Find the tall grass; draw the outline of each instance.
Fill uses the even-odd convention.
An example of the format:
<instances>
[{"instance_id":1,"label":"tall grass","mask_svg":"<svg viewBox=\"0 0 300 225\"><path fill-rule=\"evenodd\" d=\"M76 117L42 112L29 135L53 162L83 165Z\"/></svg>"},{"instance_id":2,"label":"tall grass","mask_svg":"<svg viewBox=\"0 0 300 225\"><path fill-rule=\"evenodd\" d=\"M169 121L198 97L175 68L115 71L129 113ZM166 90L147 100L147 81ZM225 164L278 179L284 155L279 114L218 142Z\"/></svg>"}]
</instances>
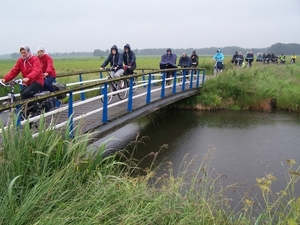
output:
<instances>
[{"instance_id":1,"label":"tall grass","mask_svg":"<svg viewBox=\"0 0 300 225\"><path fill-rule=\"evenodd\" d=\"M0 224L125 224L289 224L300 224L300 198L296 196L294 191L299 181L299 168L294 160L286 160L289 164L286 189L278 193L272 193L271 185L275 177L271 175L256 180L264 200L261 204L255 199L246 195L240 198L244 208L236 212L228 208L228 200L224 194L227 187L222 187L221 183L222 175L217 176L208 165L213 153L213 149L208 152L198 170L190 172L189 167L194 164L194 160L183 159L179 174L173 174L172 164L168 163L169 169L165 174L158 176L155 172L155 168L150 168L143 171L143 175L139 175L138 162L131 158L122 162L118 159L123 156L122 152L105 157L101 157L106 144L96 151L88 149L89 134L85 135L76 134L74 139L69 139L68 133L63 134L57 131L46 128L42 119L40 123L39 136L34 139L27 123L22 129L12 126L7 130L2 129L3 133L0 152ZM259 204L259 214L255 217L252 212L255 204ZM152 153L154 160L158 153Z\"/></svg>"},{"instance_id":2,"label":"tall grass","mask_svg":"<svg viewBox=\"0 0 300 225\"><path fill-rule=\"evenodd\" d=\"M280 66L274 65L266 66L260 65L262 66L254 66L250 69L227 69L216 78L207 80L199 95L189 100L195 104L200 104L212 107L228 109L249 109L262 110L265 104L274 104L275 108L292 111L300 111L300 95L297 93L300 93L300 65L294 65ZM178 104L190 104L183 101Z\"/></svg>"}]
</instances>

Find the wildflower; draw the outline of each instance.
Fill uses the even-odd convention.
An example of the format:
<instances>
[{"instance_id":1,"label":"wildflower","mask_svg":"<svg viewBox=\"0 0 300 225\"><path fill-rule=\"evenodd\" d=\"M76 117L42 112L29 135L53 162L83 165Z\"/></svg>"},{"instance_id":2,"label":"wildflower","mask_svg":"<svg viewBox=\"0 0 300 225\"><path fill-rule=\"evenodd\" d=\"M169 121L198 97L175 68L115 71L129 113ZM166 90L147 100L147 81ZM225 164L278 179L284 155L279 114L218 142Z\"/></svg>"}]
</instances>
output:
<instances>
[{"instance_id":1,"label":"wildflower","mask_svg":"<svg viewBox=\"0 0 300 225\"><path fill-rule=\"evenodd\" d=\"M294 159L286 159L286 162L291 165L295 164L296 163Z\"/></svg>"}]
</instances>

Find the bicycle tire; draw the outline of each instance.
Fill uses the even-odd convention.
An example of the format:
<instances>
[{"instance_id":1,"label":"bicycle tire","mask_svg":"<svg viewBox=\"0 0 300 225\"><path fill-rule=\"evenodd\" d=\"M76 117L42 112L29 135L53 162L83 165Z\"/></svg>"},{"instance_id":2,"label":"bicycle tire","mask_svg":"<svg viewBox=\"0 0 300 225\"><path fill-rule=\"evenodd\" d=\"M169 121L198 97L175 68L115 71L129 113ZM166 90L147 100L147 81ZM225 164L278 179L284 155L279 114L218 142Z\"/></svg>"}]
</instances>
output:
<instances>
[{"instance_id":1,"label":"bicycle tire","mask_svg":"<svg viewBox=\"0 0 300 225\"><path fill-rule=\"evenodd\" d=\"M107 95L107 104L108 104L112 101L113 95L111 94L109 95ZM111 93L112 91L111 85L109 85L109 87L107 91L107 94ZM100 87L100 95L103 95L103 88L105 87ZM102 103L104 103L104 97L101 98Z\"/></svg>"},{"instance_id":2,"label":"bicycle tire","mask_svg":"<svg viewBox=\"0 0 300 225\"><path fill-rule=\"evenodd\" d=\"M118 96L120 100L124 100L127 96L127 92L128 92L127 88L128 86L126 80L120 80L117 85L117 90L125 89L125 90L118 93Z\"/></svg>"},{"instance_id":3,"label":"bicycle tire","mask_svg":"<svg viewBox=\"0 0 300 225\"><path fill-rule=\"evenodd\" d=\"M136 87L138 84L138 80L135 76L133 83L133 85L132 92L135 93L137 91L138 87Z\"/></svg>"}]
</instances>

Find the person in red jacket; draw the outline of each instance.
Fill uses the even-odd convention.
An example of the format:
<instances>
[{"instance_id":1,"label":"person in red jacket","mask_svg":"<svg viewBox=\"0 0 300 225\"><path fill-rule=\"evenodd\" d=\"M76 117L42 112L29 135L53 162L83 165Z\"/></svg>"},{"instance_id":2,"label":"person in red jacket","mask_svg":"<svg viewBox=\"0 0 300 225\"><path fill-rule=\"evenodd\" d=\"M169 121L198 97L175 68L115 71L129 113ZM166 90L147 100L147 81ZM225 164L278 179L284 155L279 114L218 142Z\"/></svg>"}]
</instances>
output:
<instances>
[{"instance_id":1,"label":"person in red jacket","mask_svg":"<svg viewBox=\"0 0 300 225\"><path fill-rule=\"evenodd\" d=\"M42 47L38 47L37 52L38 57L40 61L42 68L42 72L45 79L44 82L44 90L49 90L47 91L53 92L55 91L52 85L56 77L56 73L55 69L53 65L53 59L49 55L45 53L45 49Z\"/></svg>"},{"instance_id":2,"label":"person in red jacket","mask_svg":"<svg viewBox=\"0 0 300 225\"><path fill-rule=\"evenodd\" d=\"M34 56L31 52L29 47L25 45L20 47L20 52L21 56L17 61L15 65L9 72L2 80L3 83L13 80L21 71L23 78L23 87L20 94L22 99L26 99L30 98L35 96L34 95L42 90L44 83L44 79L38 57Z\"/></svg>"}]
</instances>

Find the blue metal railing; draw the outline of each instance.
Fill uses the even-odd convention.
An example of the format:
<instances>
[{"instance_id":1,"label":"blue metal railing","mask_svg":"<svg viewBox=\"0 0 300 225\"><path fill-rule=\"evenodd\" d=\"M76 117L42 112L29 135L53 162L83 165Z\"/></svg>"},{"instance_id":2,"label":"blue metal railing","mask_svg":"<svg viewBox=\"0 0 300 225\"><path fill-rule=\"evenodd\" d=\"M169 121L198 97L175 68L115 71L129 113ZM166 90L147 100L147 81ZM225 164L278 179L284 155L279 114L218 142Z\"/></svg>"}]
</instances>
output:
<instances>
[{"instance_id":1,"label":"blue metal railing","mask_svg":"<svg viewBox=\"0 0 300 225\"><path fill-rule=\"evenodd\" d=\"M128 76L124 76L120 78L108 79L103 80L103 75L100 70L100 77L99 81L89 84L85 85L83 79L83 72L78 73L79 79L79 86L69 90L57 92L37 98L35 98L35 101L38 99L44 99L63 93L68 93L68 104L67 108L69 121L68 127L69 131L71 137L73 137L74 123L74 108L76 104L84 104L84 102L88 100L85 95L85 91L90 88L95 87L100 87L103 102L102 109L102 117L101 121L104 123L108 123L108 104L108 89L111 82L117 81L123 79L129 79L128 95L127 102L127 111L129 112L133 111L133 102L135 97L133 93L134 78L142 77L142 84L139 84L140 87L147 87L144 93L145 97L145 103L150 105L152 98L152 88L156 89L161 87L160 98L165 98L166 94L166 88L172 86L172 94L174 94L178 91L177 86L181 84L181 90L183 93L186 89L186 84L189 84L189 89L196 88L200 88L200 76L202 76L202 86L204 85L205 77L205 69L185 68L182 71L182 75L178 73L179 69L178 69L159 70L153 71L146 73L136 74ZM74 102L74 96L75 92L79 92L81 102ZM166 78L167 72L171 72L169 71L173 72L173 77L169 78ZM55 114L55 110L45 114L51 115ZM24 103L26 101L20 101L19 104L15 103L12 105L19 105ZM171 85L166 85L167 81L173 81ZM27 100L26 103L34 101L34 100ZM32 118L30 120L36 120L39 118ZM185 74L189 70L191 74ZM64 109L57 109L57 111L61 111ZM89 70L86 74L91 73ZM193 71L197 71L196 75ZM189 82L187 82L187 78L189 78ZM4 107L0 107L0 111ZM60 75L56 78L59 79ZM95 71L95 72L99 73L99 71Z\"/></svg>"}]
</instances>

